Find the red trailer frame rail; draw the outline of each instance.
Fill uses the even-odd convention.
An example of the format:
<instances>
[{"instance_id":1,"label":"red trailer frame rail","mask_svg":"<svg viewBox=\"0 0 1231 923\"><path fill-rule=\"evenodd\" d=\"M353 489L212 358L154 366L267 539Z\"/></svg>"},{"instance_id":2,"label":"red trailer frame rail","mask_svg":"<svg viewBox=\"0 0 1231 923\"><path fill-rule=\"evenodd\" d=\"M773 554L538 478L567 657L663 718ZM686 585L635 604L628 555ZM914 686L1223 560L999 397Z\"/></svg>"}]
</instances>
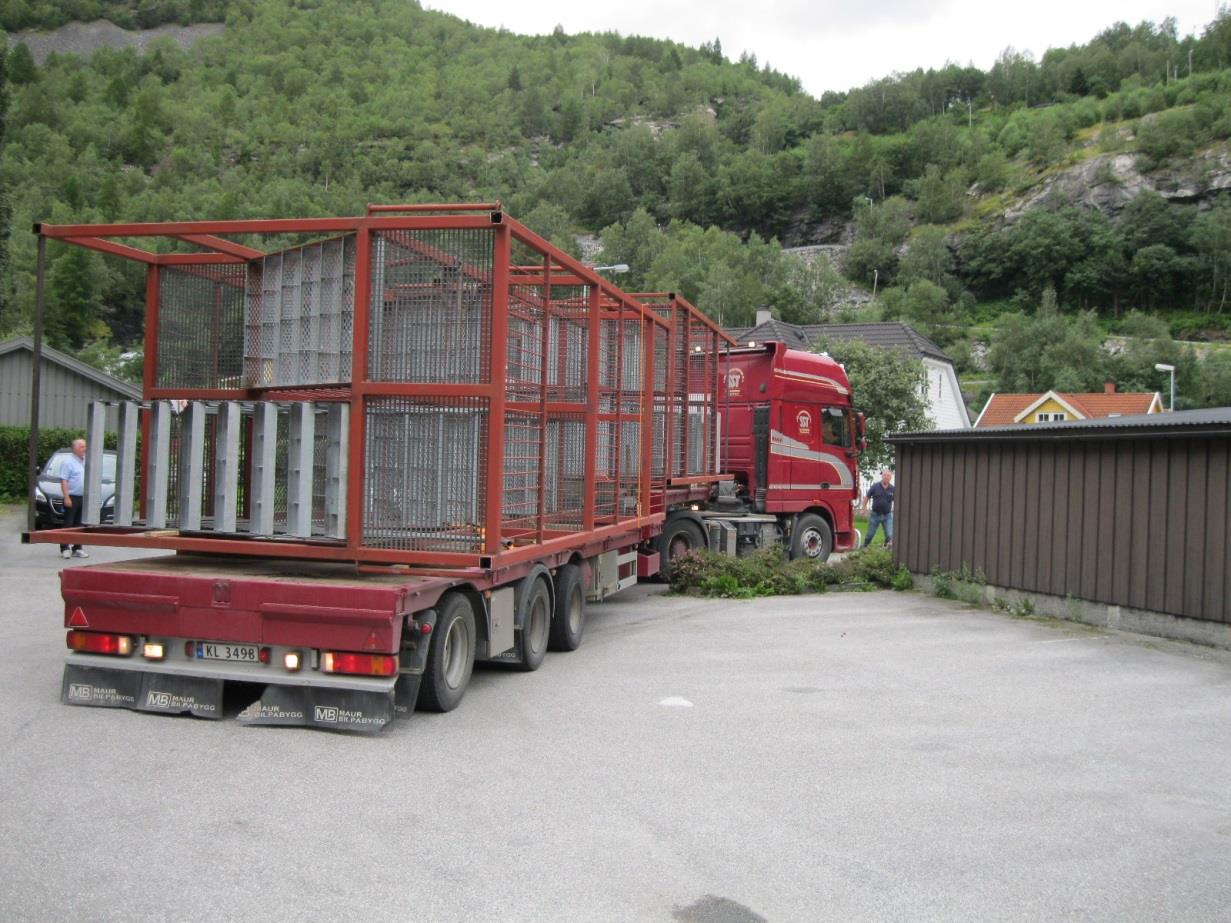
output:
<instances>
[{"instance_id":1,"label":"red trailer frame rail","mask_svg":"<svg viewBox=\"0 0 1231 923\"><path fill-rule=\"evenodd\" d=\"M143 263L147 268L143 402L126 409L130 436L120 439L134 478L115 525L32 533L29 540L419 568L505 571L596 545L632 545L662 524L668 490L704 493L721 475L716 397L725 334L689 303L672 294L629 295L491 205L372 205L358 217L37 226L42 280L44 240L80 246ZM100 432L116 411L101 408L95 428ZM277 237L277 250L260 245Z\"/></svg>"}]
</instances>

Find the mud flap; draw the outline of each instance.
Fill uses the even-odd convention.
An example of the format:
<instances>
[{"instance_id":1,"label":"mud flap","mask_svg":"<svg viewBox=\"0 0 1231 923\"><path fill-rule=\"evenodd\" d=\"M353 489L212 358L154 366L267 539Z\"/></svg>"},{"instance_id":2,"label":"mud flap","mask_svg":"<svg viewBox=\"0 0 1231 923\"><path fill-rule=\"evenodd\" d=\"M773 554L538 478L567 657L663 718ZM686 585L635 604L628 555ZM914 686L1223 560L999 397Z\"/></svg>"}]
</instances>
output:
<instances>
[{"instance_id":1,"label":"mud flap","mask_svg":"<svg viewBox=\"0 0 1231 923\"><path fill-rule=\"evenodd\" d=\"M266 687L259 700L245 707L236 717L239 722L252 725L307 726L342 731L374 734L380 732L394 717L393 692L374 692L271 684Z\"/></svg>"},{"instance_id":2,"label":"mud flap","mask_svg":"<svg viewBox=\"0 0 1231 923\"><path fill-rule=\"evenodd\" d=\"M67 664L63 675L61 700L65 703L106 707L123 707L135 710L169 714L191 714L198 717L217 719L222 717L223 681L213 679L90 667Z\"/></svg>"}]
</instances>

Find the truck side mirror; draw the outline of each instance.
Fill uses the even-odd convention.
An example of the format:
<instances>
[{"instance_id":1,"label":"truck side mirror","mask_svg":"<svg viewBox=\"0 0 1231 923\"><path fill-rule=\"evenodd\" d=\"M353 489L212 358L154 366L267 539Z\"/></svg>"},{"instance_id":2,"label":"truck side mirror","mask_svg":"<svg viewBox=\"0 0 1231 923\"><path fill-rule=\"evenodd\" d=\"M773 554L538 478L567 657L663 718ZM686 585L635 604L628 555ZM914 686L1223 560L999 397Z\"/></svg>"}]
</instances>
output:
<instances>
[{"instance_id":1,"label":"truck side mirror","mask_svg":"<svg viewBox=\"0 0 1231 923\"><path fill-rule=\"evenodd\" d=\"M865 415L861 412L856 414L857 445L860 451L866 451L867 443L865 425Z\"/></svg>"}]
</instances>

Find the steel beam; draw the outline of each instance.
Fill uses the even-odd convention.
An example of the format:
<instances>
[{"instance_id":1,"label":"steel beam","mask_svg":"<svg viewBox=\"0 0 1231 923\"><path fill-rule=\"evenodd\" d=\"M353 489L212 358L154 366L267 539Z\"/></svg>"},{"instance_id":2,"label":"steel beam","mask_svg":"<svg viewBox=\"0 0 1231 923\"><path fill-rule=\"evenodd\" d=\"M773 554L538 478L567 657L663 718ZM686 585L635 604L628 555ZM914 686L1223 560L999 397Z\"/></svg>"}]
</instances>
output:
<instances>
[{"instance_id":1,"label":"steel beam","mask_svg":"<svg viewBox=\"0 0 1231 923\"><path fill-rule=\"evenodd\" d=\"M274 534L276 451L278 415L278 405L271 403L258 403L254 410L252 442L251 446L252 468L250 488L251 495L249 531L254 534L268 536Z\"/></svg>"},{"instance_id":2,"label":"steel beam","mask_svg":"<svg viewBox=\"0 0 1231 923\"><path fill-rule=\"evenodd\" d=\"M96 525L101 522L103 453L106 424L107 405L100 401L92 401L87 406L85 477L82 520L83 525Z\"/></svg>"},{"instance_id":3,"label":"steel beam","mask_svg":"<svg viewBox=\"0 0 1231 923\"><path fill-rule=\"evenodd\" d=\"M146 509L145 514L146 525L153 528L165 528L167 524L167 507L170 466L171 406L169 402L159 401L152 404L148 417L150 433L145 454L147 460L145 484Z\"/></svg>"},{"instance_id":4,"label":"steel beam","mask_svg":"<svg viewBox=\"0 0 1231 923\"><path fill-rule=\"evenodd\" d=\"M221 532L235 532L237 525L238 488L239 476L239 452L241 428L241 409L239 403L230 401L218 404L214 445L214 492L213 496L214 530Z\"/></svg>"},{"instance_id":5,"label":"steel beam","mask_svg":"<svg viewBox=\"0 0 1231 923\"><path fill-rule=\"evenodd\" d=\"M114 523L119 526L131 526L133 522L133 513L136 497L137 434L139 424L140 404L130 401L119 403L118 414L118 435L114 509Z\"/></svg>"},{"instance_id":6,"label":"steel beam","mask_svg":"<svg viewBox=\"0 0 1231 923\"><path fill-rule=\"evenodd\" d=\"M325 533L329 538L346 539L346 503L348 475L349 403L330 403L327 412L327 435L325 501Z\"/></svg>"},{"instance_id":7,"label":"steel beam","mask_svg":"<svg viewBox=\"0 0 1231 923\"><path fill-rule=\"evenodd\" d=\"M197 531L201 528L206 406L201 402L189 402L182 412L179 439L179 464L177 481L178 507L178 522L180 530Z\"/></svg>"},{"instance_id":8,"label":"steel beam","mask_svg":"<svg viewBox=\"0 0 1231 923\"><path fill-rule=\"evenodd\" d=\"M313 464L315 433L315 405L309 401L292 403L288 444L287 533L296 537L309 538L312 533Z\"/></svg>"}]
</instances>

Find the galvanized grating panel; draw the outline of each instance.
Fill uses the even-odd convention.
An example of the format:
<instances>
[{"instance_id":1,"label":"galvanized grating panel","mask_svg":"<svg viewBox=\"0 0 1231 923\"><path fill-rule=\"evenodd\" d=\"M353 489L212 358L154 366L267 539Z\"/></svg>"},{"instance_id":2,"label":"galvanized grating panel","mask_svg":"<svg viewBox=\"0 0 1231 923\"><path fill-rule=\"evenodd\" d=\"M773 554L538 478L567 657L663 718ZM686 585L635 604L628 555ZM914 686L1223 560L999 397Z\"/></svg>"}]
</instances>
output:
<instances>
[{"instance_id":1,"label":"galvanized grating panel","mask_svg":"<svg viewBox=\"0 0 1231 923\"><path fill-rule=\"evenodd\" d=\"M481 383L488 380L492 297L492 231L483 230L446 230L438 231L402 231L374 234L372 248L372 280L369 349L369 377L375 381L431 383Z\"/></svg>"},{"instance_id":2,"label":"galvanized grating panel","mask_svg":"<svg viewBox=\"0 0 1231 923\"><path fill-rule=\"evenodd\" d=\"M379 398L368 401L366 423L363 543L370 547L412 550L477 553L482 546L487 464L486 433L488 413L487 400L474 398L440 399Z\"/></svg>"},{"instance_id":3,"label":"galvanized grating panel","mask_svg":"<svg viewBox=\"0 0 1231 923\"><path fill-rule=\"evenodd\" d=\"M241 388L245 287L245 267L241 265L221 265L181 269L164 266L159 277L159 304L156 382L159 388Z\"/></svg>"},{"instance_id":4,"label":"galvanized grating panel","mask_svg":"<svg viewBox=\"0 0 1231 923\"><path fill-rule=\"evenodd\" d=\"M294 387L348 382L351 372L355 254L355 235L347 236L271 254L251 267L247 288L247 318L244 330L244 372L246 384L255 387Z\"/></svg>"}]
</instances>

